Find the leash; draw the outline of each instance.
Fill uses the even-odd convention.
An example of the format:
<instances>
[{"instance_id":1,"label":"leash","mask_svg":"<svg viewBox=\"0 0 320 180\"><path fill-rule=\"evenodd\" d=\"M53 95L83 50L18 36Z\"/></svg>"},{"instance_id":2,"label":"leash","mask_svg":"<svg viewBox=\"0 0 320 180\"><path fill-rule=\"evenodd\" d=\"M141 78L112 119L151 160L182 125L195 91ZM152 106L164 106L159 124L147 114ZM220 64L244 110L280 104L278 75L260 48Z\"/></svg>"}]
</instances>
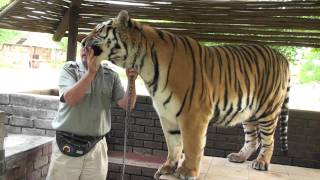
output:
<instances>
[{"instance_id":1,"label":"leash","mask_svg":"<svg viewBox=\"0 0 320 180\"><path fill-rule=\"evenodd\" d=\"M122 169L121 180L124 180L125 175L126 159L127 144L128 128L128 124L129 118L131 114L131 105L133 93L133 88L135 81L133 77L130 77L128 83L129 91L127 105L127 111L125 113L125 121L124 138L123 156L122 161Z\"/></svg>"}]
</instances>

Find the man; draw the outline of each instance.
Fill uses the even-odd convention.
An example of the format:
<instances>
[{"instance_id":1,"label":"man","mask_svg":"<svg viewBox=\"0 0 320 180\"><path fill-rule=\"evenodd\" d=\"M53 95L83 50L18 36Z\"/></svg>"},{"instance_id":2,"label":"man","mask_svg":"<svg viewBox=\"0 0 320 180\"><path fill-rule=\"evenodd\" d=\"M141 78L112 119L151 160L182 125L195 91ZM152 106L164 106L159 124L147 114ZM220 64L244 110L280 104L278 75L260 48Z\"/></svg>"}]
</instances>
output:
<instances>
[{"instance_id":1,"label":"man","mask_svg":"<svg viewBox=\"0 0 320 180\"><path fill-rule=\"evenodd\" d=\"M53 121L52 125L56 132L56 141L53 142L53 147L51 161L47 177L47 180L105 180L107 175L108 168L107 145L104 136L110 131L111 123L110 114L111 102L114 101L121 108L126 109L129 95L128 88L125 93L117 73L113 71L106 65L101 65L96 63L94 53L92 49L82 47L80 51L82 62L68 62L62 69L59 80L59 92L60 100L57 118ZM126 71L128 77L136 79L137 73L133 68ZM133 109L136 99L135 86L133 83L133 96L130 108Z\"/></svg>"}]
</instances>

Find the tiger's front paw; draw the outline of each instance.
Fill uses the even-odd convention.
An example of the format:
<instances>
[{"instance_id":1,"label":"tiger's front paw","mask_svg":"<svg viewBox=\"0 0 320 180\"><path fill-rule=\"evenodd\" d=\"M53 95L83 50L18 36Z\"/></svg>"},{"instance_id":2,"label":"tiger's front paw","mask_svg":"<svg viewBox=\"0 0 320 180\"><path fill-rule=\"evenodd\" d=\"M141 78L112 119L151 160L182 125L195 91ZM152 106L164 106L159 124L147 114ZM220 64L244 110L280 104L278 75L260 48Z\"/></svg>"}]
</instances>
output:
<instances>
[{"instance_id":1,"label":"tiger's front paw","mask_svg":"<svg viewBox=\"0 0 320 180\"><path fill-rule=\"evenodd\" d=\"M174 176L180 179L185 180L195 180L197 179L197 175L196 171L189 170L185 168L181 167L179 167L174 174Z\"/></svg>"},{"instance_id":2,"label":"tiger's front paw","mask_svg":"<svg viewBox=\"0 0 320 180\"><path fill-rule=\"evenodd\" d=\"M261 159L257 159L253 161L252 164L252 168L258 170L264 171L268 171L269 169L269 163Z\"/></svg>"},{"instance_id":3,"label":"tiger's front paw","mask_svg":"<svg viewBox=\"0 0 320 180\"><path fill-rule=\"evenodd\" d=\"M246 158L243 154L239 153L232 153L228 155L227 158L230 162L241 163L245 162L246 160Z\"/></svg>"},{"instance_id":4,"label":"tiger's front paw","mask_svg":"<svg viewBox=\"0 0 320 180\"><path fill-rule=\"evenodd\" d=\"M154 176L154 179L159 180L160 176L163 175L170 174L174 174L175 171L177 167L177 165L171 166L168 164L163 164L157 171Z\"/></svg>"}]
</instances>

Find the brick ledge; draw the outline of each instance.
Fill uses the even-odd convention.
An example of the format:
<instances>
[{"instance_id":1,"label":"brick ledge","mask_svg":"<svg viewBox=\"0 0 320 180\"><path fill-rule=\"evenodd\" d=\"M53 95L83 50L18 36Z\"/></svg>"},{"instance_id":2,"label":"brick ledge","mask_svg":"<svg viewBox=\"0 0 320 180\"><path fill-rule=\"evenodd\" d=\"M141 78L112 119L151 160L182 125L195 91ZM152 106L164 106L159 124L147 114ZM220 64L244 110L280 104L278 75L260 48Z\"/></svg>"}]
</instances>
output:
<instances>
[{"instance_id":1,"label":"brick ledge","mask_svg":"<svg viewBox=\"0 0 320 180\"><path fill-rule=\"evenodd\" d=\"M129 152L126 155L126 165L132 166L145 167L154 169L158 169L160 166L160 165L164 163L166 159L167 158L163 156L149 155L145 155ZM109 163L120 165L122 165L122 162L123 152L119 151L110 151L108 152L109 156Z\"/></svg>"}]
</instances>

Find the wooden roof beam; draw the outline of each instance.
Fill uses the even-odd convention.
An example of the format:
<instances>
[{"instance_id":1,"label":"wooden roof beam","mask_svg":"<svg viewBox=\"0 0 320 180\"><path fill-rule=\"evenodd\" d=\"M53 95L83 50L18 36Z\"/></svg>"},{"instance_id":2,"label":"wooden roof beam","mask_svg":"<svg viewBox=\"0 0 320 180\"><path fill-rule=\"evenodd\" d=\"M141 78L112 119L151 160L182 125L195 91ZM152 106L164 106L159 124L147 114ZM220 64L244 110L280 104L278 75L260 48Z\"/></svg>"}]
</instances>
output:
<instances>
[{"instance_id":1,"label":"wooden roof beam","mask_svg":"<svg viewBox=\"0 0 320 180\"><path fill-rule=\"evenodd\" d=\"M65 33L68 28L69 22L69 10L71 9L68 9L65 13L62 20L61 21L58 26L52 38L54 42L55 41L61 41L62 37L64 37Z\"/></svg>"},{"instance_id":2,"label":"wooden roof beam","mask_svg":"<svg viewBox=\"0 0 320 180\"><path fill-rule=\"evenodd\" d=\"M4 17L9 11L10 10L14 8L16 5L17 7L17 3L18 4L23 0L15 0L2 9L1 10L0 14L0 18Z\"/></svg>"}]
</instances>

